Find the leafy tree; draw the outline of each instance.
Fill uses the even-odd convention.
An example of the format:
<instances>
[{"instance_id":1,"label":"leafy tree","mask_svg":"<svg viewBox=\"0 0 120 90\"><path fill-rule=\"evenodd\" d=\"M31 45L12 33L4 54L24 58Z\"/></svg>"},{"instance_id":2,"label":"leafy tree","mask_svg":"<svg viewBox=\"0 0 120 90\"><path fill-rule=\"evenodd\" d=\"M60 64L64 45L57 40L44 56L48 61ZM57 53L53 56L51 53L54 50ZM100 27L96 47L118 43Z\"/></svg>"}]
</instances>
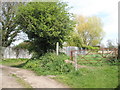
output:
<instances>
[{"instance_id":1,"label":"leafy tree","mask_svg":"<svg viewBox=\"0 0 120 90\"><path fill-rule=\"evenodd\" d=\"M96 17L97 16L87 17L81 16L77 16L76 19L77 23L76 28L76 30L80 36L81 39L83 44L86 45L94 46L98 44L99 44L102 39L104 35L102 27L102 22L101 24L100 18Z\"/></svg>"},{"instance_id":2,"label":"leafy tree","mask_svg":"<svg viewBox=\"0 0 120 90\"><path fill-rule=\"evenodd\" d=\"M59 44L62 48L62 44L66 39L67 35L69 35L69 32L74 29L73 28L74 24L71 18L72 18L72 14L68 13L67 3L57 2L31 2L27 4L20 7L19 8L17 15L17 22L15 23L19 24L20 28L28 35L29 40L31 43L32 44L31 49L39 55L39 56L51 50L55 50L56 42L59 42Z\"/></svg>"},{"instance_id":3,"label":"leafy tree","mask_svg":"<svg viewBox=\"0 0 120 90\"><path fill-rule=\"evenodd\" d=\"M67 42L67 46L73 46L82 47L83 46L82 43L81 39L79 35L79 34L74 31L72 32L71 32L68 38Z\"/></svg>"},{"instance_id":4,"label":"leafy tree","mask_svg":"<svg viewBox=\"0 0 120 90\"><path fill-rule=\"evenodd\" d=\"M29 41L26 41L22 42L19 44L13 47L15 49L25 49L29 50L30 44L30 42Z\"/></svg>"},{"instance_id":5,"label":"leafy tree","mask_svg":"<svg viewBox=\"0 0 120 90\"><path fill-rule=\"evenodd\" d=\"M1 43L3 47L6 47L11 45L11 43L15 41L15 38L19 32L20 32L18 28L17 29L18 25L15 23L15 19L14 19L16 15L15 16L16 10L16 9L19 3L17 2L1 2L1 11L0 9L1 14L0 21L0 25L2 28L0 30L1 36L0 37L2 38L1 42L3 43Z\"/></svg>"}]
</instances>

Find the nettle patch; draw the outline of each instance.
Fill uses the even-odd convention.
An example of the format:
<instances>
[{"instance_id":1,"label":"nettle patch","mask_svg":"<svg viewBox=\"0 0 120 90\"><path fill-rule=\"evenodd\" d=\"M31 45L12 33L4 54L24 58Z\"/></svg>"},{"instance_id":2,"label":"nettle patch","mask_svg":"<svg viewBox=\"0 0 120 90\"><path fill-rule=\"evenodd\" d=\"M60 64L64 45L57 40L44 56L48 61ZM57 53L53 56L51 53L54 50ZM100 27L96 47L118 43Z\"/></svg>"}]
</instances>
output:
<instances>
[{"instance_id":1,"label":"nettle patch","mask_svg":"<svg viewBox=\"0 0 120 90\"><path fill-rule=\"evenodd\" d=\"M69 58L69 57L64 54L61 54L57 56L55 53L47 53L43 56L42 56L38 59L31 60L23 67L31 69L35 71L39 74L47 75L47 74L51 75L50 74L54 75L52 74L62 74L72 72L70 71L74 70L74 68L72 64L70 63L65 63L64 59L65 60Z\"/></svg>"}]
</instances>

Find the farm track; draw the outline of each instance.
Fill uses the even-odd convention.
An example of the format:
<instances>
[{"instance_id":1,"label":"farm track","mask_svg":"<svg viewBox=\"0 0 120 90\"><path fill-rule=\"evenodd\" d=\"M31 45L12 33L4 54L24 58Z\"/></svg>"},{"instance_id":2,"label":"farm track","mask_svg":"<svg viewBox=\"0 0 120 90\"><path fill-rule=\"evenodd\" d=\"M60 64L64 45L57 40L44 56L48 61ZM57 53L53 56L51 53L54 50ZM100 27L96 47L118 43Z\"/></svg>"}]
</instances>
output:
<instances>
[{"instance_id":1,"label":"farm track","mask_svg":"<svg viewBox=\"0 0 120 90\"><path fill-rule=\"evenodd\" d=\"M9 69L7 69L1 65L0 66L0 90L3 88L24 88L21 84L20 86L20 82L19 84L13 76L12 78L12 74L7 70Z\"/></svg>"},{"instance_id":2,"label":"farm track","mask_svg":"<svg viewBox=\"0 0 120 90\"><path fill-rule=\"evenodd\" d=\"M36 75L31 71L23 69L11 67L2 65L0 65L0 70L3 70L0 72L0 76L2 79L0 83L2 86L3 87L0 87L1 88L25 88L20 85L21 84L16 83L15 78L11 76L10 78L10 75L15 75L20 78L24 80L25 82L29 83L32 87L33 88L68 88L68 86L66 86L50 78L50 76L38 76ZM8 79L11 78L13 79Z\"/></svg>"}]
</instances>

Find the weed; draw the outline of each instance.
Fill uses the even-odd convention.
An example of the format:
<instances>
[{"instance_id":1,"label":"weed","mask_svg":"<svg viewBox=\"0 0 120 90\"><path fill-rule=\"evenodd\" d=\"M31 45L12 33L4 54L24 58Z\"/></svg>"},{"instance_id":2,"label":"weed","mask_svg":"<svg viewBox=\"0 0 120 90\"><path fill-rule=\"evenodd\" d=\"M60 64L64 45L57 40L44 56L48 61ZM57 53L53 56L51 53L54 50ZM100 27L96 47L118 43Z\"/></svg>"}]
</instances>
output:
<instances>
[{"instance_id":1,"label":"weed","mask_svg":"<svg viewBox=\"0 0 120 90\"><path fill-rule=\"evenodd\" d=\"M58 74L61 74L68 73L72 71L74 69L72 64L69 64L65 63L64 59L65 60L69 58L64 54L61 54L57 56L55 53L47 53L43 56L42 56L38 59L34 60L30 60L24 67L25 68L31 69L35 71L36 73L40 75L40 74L43 75L52 74L50 75L56 74L54 75Z\"/></svg>"}]
</instances>

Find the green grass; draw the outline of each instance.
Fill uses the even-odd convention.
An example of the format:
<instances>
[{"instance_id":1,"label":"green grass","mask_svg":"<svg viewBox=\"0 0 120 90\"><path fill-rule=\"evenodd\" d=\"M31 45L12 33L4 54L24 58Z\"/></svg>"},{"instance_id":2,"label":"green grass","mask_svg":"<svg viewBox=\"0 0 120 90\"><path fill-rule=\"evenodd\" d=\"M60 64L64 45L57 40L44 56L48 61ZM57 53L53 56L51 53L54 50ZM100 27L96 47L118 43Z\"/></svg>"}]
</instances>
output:
<instances>
[{"instance_id":1,"label":"green grass","mask_svg":"<svg viewBox=\"0 0 120 90\"><path fill-rule=\"evenodd\" d=\"M91 64L87 65L92 68L81 68L77 71L73 70L75 69L70 66L72 65L68 66L64 63L64 59L65 60L69 58L64 55L55 56L57 55L50 53L49 53L45 55L39 58L40 59L31 60L25 59L27 60L17 59L19 60L13 59L3 60L2 62L3 64L17 67L22 68L29 69L33 71L38 75L57 75L57 77L53 78L73 88L116 88L118 84L118 66L113 64L105 64L97 63L100 65L95 65ZM80 62L79 64L81 65Z\"/></svg>"},{"instance_id":2,"label":"green grass","mask_svg":"<svg viewBox=\"0 0 120 90\"><path fill-rule=\"evenodd\" d=\"M4 59L0 61L0 65L1 64L9 66L17 66L23 64L29 60L30 59L24 59L20 58L22 59Z\"/></svg>"},{"instance_id":3,"label":"green grass","mask_svg":"<svg viewBox=\"0 0 120 90\"><path fill-rule=\"evenodd\" d=\"M18 83L22 85L24 88L32 88L32 86L28 83L22 79L17 76L18 75L12 74L12 76L16 79ZM31 90L33 89L29 89Z\"/></svg>"},{"instance_id":4,"label":"green grass","mask_svg":"<svg viewBox=\"0 0 120 90\"><path fill-rule=\"evenodd\" d=\"M117 66L105 66L101 67L97 67L90 69L86 68L82 68L80 69L76 72L64 75L60 75L57 77L55 77L55 79L71 87L72 88L116 88L118 84L118 70Z\"/></svg>"}]
</instances>

